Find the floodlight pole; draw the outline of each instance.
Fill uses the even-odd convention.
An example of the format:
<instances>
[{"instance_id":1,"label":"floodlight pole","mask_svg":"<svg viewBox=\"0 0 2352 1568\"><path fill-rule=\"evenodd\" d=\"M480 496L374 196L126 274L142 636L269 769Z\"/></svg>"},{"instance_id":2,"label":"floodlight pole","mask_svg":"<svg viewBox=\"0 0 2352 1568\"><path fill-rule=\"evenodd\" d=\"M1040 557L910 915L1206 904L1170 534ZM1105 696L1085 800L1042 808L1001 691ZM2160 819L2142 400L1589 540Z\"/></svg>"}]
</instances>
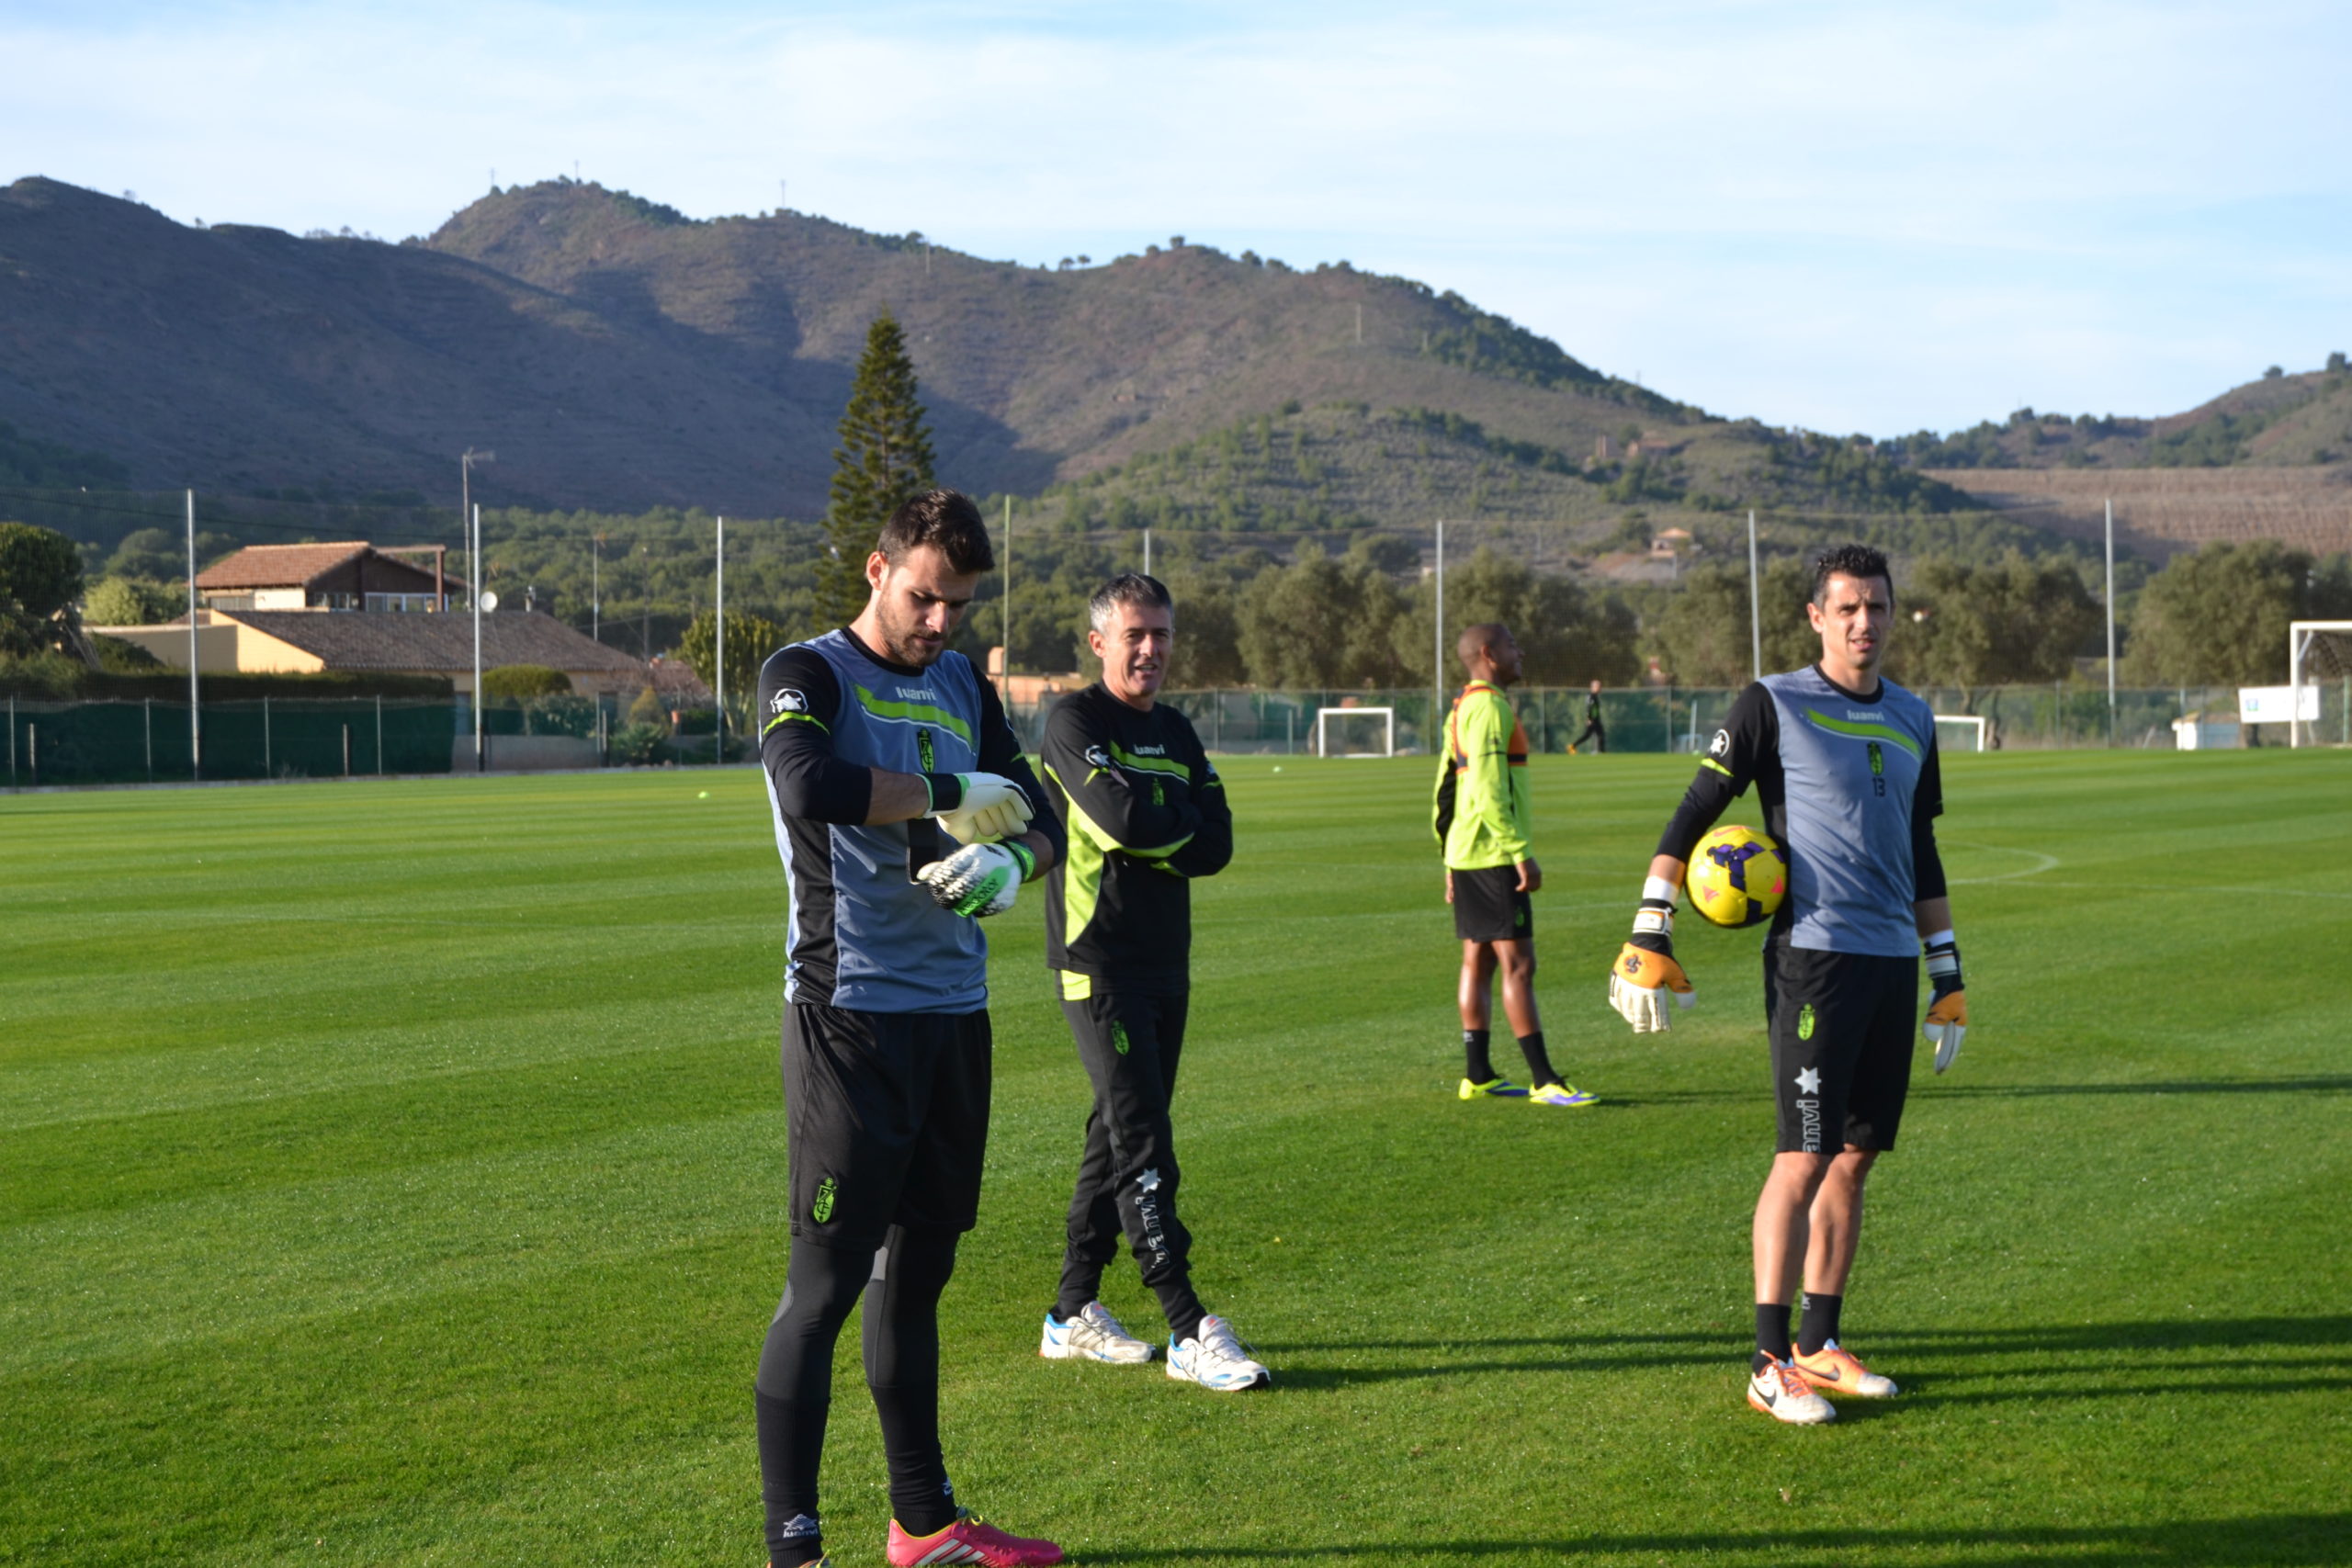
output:
<instances>
[{"instance_id":1,"label":"floodlight pole","mask_svg":"<svg viewBox=\"0 0 2352 1568\"><path fill-rule=\"evenodd\" d=\"M470 507L471 540L469 545L470 591L472 626L472 683L471 705L478 773L485 772L481 637L481 525L479 505Z\"/></svg>"},{"instance_id":2,"label":"floodlight pole","mask_svg":"<svg viewBox=\"0 0 2352 1568\"><path fill-rule=\"evenodd\" d=\"M2109 739L2110 746L2114 743L2117 715L2117 693L2113 513L2113 503L2110 496L2105 502L2105 593L2106 654Z\"/></svg>"},{"instance_id":3,"label":"floodlight pole","mask_svg":"<svg viewBox=\"0 0 2352 1568\"><path fill-rule=\"evenodd\" d=\"M601 641L600 627L600 552L603 534L592 534L592 640Z\"/></svg>"},{"instance_id":4,"label":"floodlight pole","mask_svg":"<svg viewBox=\"0 0 2352 1568\"><path fill-rule=\"evenodd\" d=\"M1000 697L1010 705L1010 680L1013 672L1011 659L1011 638L1012 603L1012 502L1009 493L1004 497L1003 516L1003 528L1005 539L1005 556L1003 596L1003 651L1002 672L1007 683Z\"/></svg>"},{"instance_id":5,"label":"floodlight pole","mask_svg":"<svg viewBox=\"0 0 2352 1568\"><path fill-rule=\"evenodd\" d=\"M200 778L200 741L198 615L194 493L192 488L186 491L188 617L188 647L189 711L192 779Z\"/></svg>"},{"instance_id":6,"label":"floodlight pole","mask_svg":"<svg viewBox=\"0 0 2352 1568\"><path fill-rule=\"evenodd\" d=\"M461 534L467 535L473 639L473 685L470 696L478 773L485 772L481 626L482 581L480 509L470 502L470 470L473 466L495 461L495 452L468 448L459 457L461 472Z\"/></svg>"},{"instance_id":7,"label":"floodlight pole","mask_svg":"<svg viewBox=\"0 0 2352 1568\"><path fill-rule=\"evenodd\" d=\"M1747 514L1747 537L1750 577L1752 668L1753 679L1761 680L1760 602L1756 513L1751 509Z\"/></svg>"},{"instance_id":8,"label":"floodlight pole","mask_svg":"<svg viewBox=\"0 0 2352 1568\"><path fill-rule=\"evenodd\" d=\"M1430 750L1434 755L1438 750L1440 735L1443 722L1445 675L1444 654L1444 522L1440 518L1435 525L1435 557L1433 581L1434 632L1433 659L1433 705L1430 725Z\"/></svg>"},{"instance_id":9,"label":"floodlight pole","mask_svg":"<svg viewBox=\"0 0 2352 1568\"><path fill-rule=\"evenodd\" d=\"M724 736L726 720L724 645L724 519L722 515L717 518L716 549L716 618L715 664L717 715L715 728L715 765L724 761Z\"/></svg>"}]
</instances>

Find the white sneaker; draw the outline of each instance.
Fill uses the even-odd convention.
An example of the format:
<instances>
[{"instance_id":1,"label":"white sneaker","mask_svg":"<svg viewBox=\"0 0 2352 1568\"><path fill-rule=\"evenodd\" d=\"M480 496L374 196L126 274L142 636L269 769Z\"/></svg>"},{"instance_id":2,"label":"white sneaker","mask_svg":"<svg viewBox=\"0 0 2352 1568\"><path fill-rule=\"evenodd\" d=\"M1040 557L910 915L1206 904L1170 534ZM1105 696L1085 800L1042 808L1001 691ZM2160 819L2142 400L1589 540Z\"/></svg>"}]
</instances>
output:
<instances>
[{"instance_id":1,"label":"white sneaker","mask_svg":"<svg viewBox=\"0 0 2352 1568\"><path fill-rule=\"evenodd\" d=\"M1790 1362L1773 1359L1762 1371L1752 1373L1747 1385L1747 1400L1754 1408L1785 1423L1801 1425L1824 1424L1837 1419L1835 1408L1805 1382Z\"/></svg>"},{"instance_id":2,"label":"white sneaker","mask_svg":"<svg viewBox=\"0 0 2352 1568\"><path fill-rule=\"evenodd\" d=\"M1046 1315L1039 1353L1045 1359L1079 1359L1125 1364L1146 1363L1153 1357L1150 1344L1132 1336L1099 1302L1090 1303L1076 1317L1058 1323L1051 1310Z\"/></svg>"},{"instance_id":3,"label":"white sneaker","mask_svg":"<svg viewBox=\"0 0 2352 1568\"><path fill-rule=\"evenodd\" d=\"M1270 1370L1247 1355L1227 1320L1213 1314L1202 1317L1195 1337L1178 1342L1171 1336L1167 1362L1167 1375L1172 1379L1192 1382L1216 1392L1237 1392L1271 1386Z\"/></svg>"}]
</instances>

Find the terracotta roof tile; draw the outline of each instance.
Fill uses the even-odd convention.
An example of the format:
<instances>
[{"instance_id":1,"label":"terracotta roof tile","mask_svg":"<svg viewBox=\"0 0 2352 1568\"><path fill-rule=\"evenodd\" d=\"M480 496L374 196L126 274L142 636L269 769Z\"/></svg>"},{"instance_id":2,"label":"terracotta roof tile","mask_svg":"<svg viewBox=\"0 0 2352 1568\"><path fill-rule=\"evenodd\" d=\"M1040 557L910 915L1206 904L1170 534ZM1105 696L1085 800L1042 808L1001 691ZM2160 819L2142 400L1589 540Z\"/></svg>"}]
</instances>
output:
<instances>
[{"instance_id":1,"label":"terracotta roof tile","mask_svg":"<svg viewBox=\"0 0 2352 1568\"><path fill-rule=\"evenodd\" d=\"M248 588L286 588L305 586L320 576L371 547L366 540L332 543L247 547L198 573L196 581L198 590L228 590Z\"/></svg>"},{"instance_id":2,"label":"terracotta roof tile","mask_svg":"<svg viewBox=\"0 0 2352 1568\"><path fill-rule=\"evenodd\" d=\"M322 659L330 670L405 671L470 676L472 666L472 618L465 614L244 610L213 613L214 618L239 622ZM483 668L533 663L568 671L648 675L644 661L595 641L546 614L502 611L481 616Z\"/></svg>"}]
</instances>

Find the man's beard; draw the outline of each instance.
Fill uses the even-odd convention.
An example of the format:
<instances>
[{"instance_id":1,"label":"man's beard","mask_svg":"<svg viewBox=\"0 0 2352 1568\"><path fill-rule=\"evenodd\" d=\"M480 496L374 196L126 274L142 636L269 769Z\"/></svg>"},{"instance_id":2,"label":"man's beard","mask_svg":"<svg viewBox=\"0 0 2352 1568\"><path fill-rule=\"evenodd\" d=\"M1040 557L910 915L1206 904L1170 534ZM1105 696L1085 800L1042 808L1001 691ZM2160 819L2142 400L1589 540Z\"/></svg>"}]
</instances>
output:
<instances>
[{"instance_id":1,"label":"man's beard","mask_svg":"<svg viewBox=\"0 0 2352 1568\"><path fill-rule=\"evenodd\" d=\"M884 613L877 615L877 624L883 644L882 651L890 661L918 669L926 668L946 649L944 637L935 648L926 648L915 640L916 627L910 623L896 624Z\"/></svg>"}]
</instances>

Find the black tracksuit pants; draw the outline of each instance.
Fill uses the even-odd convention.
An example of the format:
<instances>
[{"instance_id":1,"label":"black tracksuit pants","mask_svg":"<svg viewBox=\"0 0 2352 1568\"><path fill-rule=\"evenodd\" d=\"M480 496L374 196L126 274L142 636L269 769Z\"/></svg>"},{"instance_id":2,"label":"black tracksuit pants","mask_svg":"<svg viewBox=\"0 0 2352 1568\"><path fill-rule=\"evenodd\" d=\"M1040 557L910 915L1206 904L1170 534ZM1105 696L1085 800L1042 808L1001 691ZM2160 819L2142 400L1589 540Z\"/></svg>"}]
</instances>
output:
<instances>
[{"instance_id":1,"label":"black tracksuit pants","mask_svg":"<svg viewBox=\"0 0 2352 1568\"><path fill-rule=\"evenodd\" d=\"M1123 1233L1176 1338L1190 1337L1204 1310L1192 1290L1189 1274L1190 1234L1178 1214L1179 1168L1173 1150L1170 1108L1181 1055L1189 1001L1184 990L1114 990L1098 978L1086 998L1065 997L1063 1007L1093 1090L1079 1176L1068 1213L1066 1254L1056 1312L1066 1320L1099 1295L1101 1280Z\"/></svg>"}]
</instances>

